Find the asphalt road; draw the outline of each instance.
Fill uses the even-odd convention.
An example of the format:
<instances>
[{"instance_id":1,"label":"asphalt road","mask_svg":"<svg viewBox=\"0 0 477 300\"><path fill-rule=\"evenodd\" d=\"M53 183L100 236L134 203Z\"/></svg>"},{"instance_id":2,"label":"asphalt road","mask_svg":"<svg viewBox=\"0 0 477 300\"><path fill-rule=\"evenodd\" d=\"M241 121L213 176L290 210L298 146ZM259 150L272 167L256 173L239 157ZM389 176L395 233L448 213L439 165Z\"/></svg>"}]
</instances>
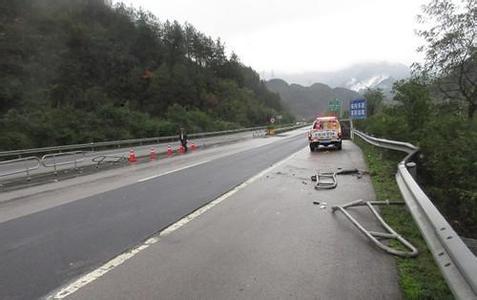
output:
<instances>
[{"instance_id":1,"label":"asphalt road","mask_svg":"<svg viewBox=\"0 0 477 300\"><path fill-rule=\"evenodd\" d=\"M249 181L232 195L182 226L166 234L162 233L156 242L65 298L69 300L110 299L336 299L401 299L394 258L373 245L339 212L331 213L331 206L350 202L358 199L375 200L370 176L339 175L337 189L316 191L310 177L317 170L325 171L338 169L366 168L360 149L349 141L344 141L342 151L323 151L310 153L308 149L304 148L289 158ZM383 231L366 207L348 209L350 213L369 230Z\"/></svg>"},{"instance_id":2,"label":"asphalt road","mask_svg":"<svg viewBox=\"0 0 477 300\"><path fill-rule=\"evenodd\" d=\"M275 162L306 146L306 139L301 135L279 140L273 143L212 160L202 164L146 181L132 184L82 199L9 220L0 224L0 299L29 299L41 297L63 284L103 263L127 249L136 245L158 231L219 196Z\"/></svg>"}]
</instances>

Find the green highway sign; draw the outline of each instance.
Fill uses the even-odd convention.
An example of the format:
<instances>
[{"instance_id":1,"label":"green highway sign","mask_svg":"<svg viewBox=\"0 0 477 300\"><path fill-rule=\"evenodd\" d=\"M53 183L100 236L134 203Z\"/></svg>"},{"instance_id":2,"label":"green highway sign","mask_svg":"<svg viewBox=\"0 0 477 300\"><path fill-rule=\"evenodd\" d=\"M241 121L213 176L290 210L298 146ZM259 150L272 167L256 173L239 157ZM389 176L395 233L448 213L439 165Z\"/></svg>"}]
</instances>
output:
<instances>
[{"instance_id":1,"label":"green highway sign","mask_svg":"<svg viewBox=\"0 0 477 300\"><path fill-rule=\"evenodd\" d=\"M340 112L341 110L341 102L337 99L333 100L331 100L328 105L328 110L332 112Z\"/></svg>"}]
</instances>

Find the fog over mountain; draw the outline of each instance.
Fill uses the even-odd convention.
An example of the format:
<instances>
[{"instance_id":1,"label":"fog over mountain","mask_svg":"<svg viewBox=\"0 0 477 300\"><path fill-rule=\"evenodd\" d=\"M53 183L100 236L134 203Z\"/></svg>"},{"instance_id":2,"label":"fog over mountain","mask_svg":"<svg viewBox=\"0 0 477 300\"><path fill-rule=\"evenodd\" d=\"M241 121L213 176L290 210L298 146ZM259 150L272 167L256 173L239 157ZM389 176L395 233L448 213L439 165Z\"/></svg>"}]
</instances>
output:
<instances>
[{"instance_id":1,"label":"fog over mountain","mask_svg":"<svg viewBox=\"0 0 477 300\"><path fill-rule=\"evenodd\" d=\"M285 81L280 79L273 79L266 82L265 83L268 89L273 92L278 93L282 99L282 103L298 118L310 119L316 117L318 113L325 113L328 108L328 103L332 100L338 99L341 100L343 111L348 110L349 104L351 100L362 97L356 92L342 87L332 88L325 84L321 83L315 83L312 85L307 87L297 84L289 84Z\"/></svg>"},{"instance_id":2,"label":"fog over mountain","mask_svg":"<svg viewBox=\"0 0 477 300\"><path fill-rule=\"evenodd\" d=\"M382 88L387 94L391 91L393 82L410 76L410 69L406 65L398 63L378 62L376 63L366 63L353 65L347 68L331 72L316 72L294 73L290 73L262 72L263 78L268 80L276 78L282 79L290 83L299 84L303 86L310 86L318 82L326 84L333 88L340 87L346 88L357 92L361 92L368 88Z\"/></svg>"}]
</instances>

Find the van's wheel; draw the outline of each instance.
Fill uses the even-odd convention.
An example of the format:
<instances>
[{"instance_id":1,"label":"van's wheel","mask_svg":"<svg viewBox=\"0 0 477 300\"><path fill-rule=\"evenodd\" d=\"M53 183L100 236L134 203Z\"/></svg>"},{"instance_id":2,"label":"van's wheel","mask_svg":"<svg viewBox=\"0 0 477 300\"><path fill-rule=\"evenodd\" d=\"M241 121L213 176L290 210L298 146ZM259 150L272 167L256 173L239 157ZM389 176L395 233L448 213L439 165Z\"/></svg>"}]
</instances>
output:
<instances>
[{"instance_id":1,"label":"van's wheel","mask_svg":"<svg viewBox=\"0 0 477 300\"><path fill-rule=\"evenodd\" d=\"M342 142L339 142L336 147L337 150L341 150L342 148Z\"/></svg>"}]
</instances>

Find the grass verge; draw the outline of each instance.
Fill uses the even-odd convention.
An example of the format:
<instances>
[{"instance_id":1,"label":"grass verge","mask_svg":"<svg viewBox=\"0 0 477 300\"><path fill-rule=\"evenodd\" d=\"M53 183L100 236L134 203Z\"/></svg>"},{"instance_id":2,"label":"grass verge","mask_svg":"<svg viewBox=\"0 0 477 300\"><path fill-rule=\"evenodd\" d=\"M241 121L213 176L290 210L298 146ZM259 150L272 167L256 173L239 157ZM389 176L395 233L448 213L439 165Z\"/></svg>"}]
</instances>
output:
<instances>
[{"instance_id":1,"label":"grass verge","mask_svg":"<svg viewBox=\"0 0 477 300\"><path fill-rule=\"evenodd\" d=\"M396 263L399 275L399 282L404 299L454 299L434 260L411 215L407 210L405 206L384 206L380 208L381 214L387 223L419 249L420 253L417 258L404 258L396 257ZM355 137L355 142L362 150L370 172L372 181L376 194L378 200L403 200L396 182L395 177L398 162L403 158L403 154L384 149L380 149L368 144ZM391 241L392 245L396 247L400 246L397 242Z\"/></svg>"}]
</instances>

